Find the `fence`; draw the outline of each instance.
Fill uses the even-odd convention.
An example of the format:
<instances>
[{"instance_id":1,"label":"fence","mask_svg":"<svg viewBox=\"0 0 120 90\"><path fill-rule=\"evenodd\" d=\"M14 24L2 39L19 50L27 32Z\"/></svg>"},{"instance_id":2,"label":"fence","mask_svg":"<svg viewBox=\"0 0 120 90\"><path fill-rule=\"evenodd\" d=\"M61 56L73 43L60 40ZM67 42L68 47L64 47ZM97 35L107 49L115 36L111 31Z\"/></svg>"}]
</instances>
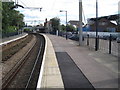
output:
<instances>
[{"instance_id":1,"label":"fence","mask_svg":"<svg viewBox=\"0 0 120 90\"><path fill-rule=\"evenodd\" d=\"M110 54L114 55L118 57L120 57L119 54L120 56L120 43L116 43L118 42L116 40L112 40L109 36L109 39L107 40L102 39L98 38L98 50L100 50ZM89 46L90 49L95 49L95 38L90 38L88 34L87 37L84 38L83 43L85 45Z\"/></svg>"},{"instance_id":2,"label":"fence","mask_svg":"<svg viewBox=\"0 0 120 90\"><path fill-rule=\"evenodd\" d=\"M13 32L9 33L5 33L7 34L3 33L2 34L2 38L8 37L16 35L18 35L18 32Z\"/></svg>"}]
</instances>

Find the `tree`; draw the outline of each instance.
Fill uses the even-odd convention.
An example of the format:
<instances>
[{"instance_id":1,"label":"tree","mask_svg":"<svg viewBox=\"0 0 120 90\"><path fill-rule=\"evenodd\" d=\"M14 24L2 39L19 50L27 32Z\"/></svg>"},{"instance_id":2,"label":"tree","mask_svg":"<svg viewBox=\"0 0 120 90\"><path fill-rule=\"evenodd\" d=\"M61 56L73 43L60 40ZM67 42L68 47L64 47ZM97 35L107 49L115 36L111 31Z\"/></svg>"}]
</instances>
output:
<instances>
[{"instance_id":1,"label":"tree","mask_svg":"<svg viewBox=\"0 0 120 90\"><path fill-rule=\"evenodd\" d=\"M72 32L75 31L75 27L71 25L67 25L67 30L68 32Z\"/></svg>"},{"instance_id":2,"label":"tree","mask_svg":"<svg viewBox=\"0 0 120 90\"><path fill-rule=\"evenodd\" d=\"M2 30L2 2L0 0L0 34Z\"/></svg>"},{"instance_id":3,"label":"tree","mask_svg":"<svg viewBox=\"0 0 120 90\"><path fill-rule=\"evenodd\" d=\"M6 33L6 34L10 32L17 32L16 28L17 29L18 29L22 27L23 25L24 27L24 22L23 21L24 15L20 13L20 12L13 9L10 9L14 6L14 2L2 2L2 9L3 7L2 12L2 33Z\"/></svg>"},{"instance_id":4,"label":"tree","mask_svg":"<svg viewBox=\"0 0 120 90\"><path fill-rule=\"evenodd\" d=\"M56 17L49 20L53 23L52 24L53 32L56 32L58 29L59 31L60 19Z\"/></svg>"},{"instance_id":5,"label":"tree","mask_svg":"<svg viewBox=\"0 0 120 90\"><path fill-rule=\"evenodd\" d=\"M66 27L63 23L61 26L60 24L60 31L61 29L64 33L66 31Z\"/></svg>"}]
</instances>

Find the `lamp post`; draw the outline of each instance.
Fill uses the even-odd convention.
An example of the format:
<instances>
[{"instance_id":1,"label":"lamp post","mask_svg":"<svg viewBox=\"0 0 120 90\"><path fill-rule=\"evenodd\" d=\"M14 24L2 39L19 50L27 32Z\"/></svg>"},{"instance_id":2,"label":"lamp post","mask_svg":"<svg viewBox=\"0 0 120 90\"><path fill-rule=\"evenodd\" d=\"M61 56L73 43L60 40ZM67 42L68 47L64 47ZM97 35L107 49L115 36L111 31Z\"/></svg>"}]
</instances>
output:
<instances>
[{"instance_id":1,"label":"lamp post","mask_svg":"<svg viewBox=\"0 0 120 90\"><path fill-rule=\"evenodd\" d=\"M66 41L67 39L67 11L61 10L59 11L62 12L66 12Z\"/></svg>"},{"instance_id":2,"label":"lamp post","mask_svg":"<svg viewBox=\"0 0 120 90\"><path fill-rule=\"evenodd\" d=\"M82 0L79 0L79 45L82 45Z\"/></svg>"},{"instance_id":3,"label":"lamp post","mask_svg":"<svg viewBox=\"0 0 120 90\"><path fill-rule=\"evenodd\" d=\"M95 46L95 51L99 50L98 49L98 0L96 0L96 33Z\"/></svg>"}]
</instances>

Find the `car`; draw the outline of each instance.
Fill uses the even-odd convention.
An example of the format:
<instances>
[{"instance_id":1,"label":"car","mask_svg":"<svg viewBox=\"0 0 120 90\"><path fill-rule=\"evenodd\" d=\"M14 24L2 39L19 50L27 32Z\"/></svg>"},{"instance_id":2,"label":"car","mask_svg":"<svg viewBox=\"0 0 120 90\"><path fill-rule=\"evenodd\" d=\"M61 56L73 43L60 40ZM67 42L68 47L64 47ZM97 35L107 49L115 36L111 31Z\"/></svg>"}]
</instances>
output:
<instances>
[{"instance_id":1,"label":"car","mask_svg":"<svg viewBox=\"0 0 120 90\"><path fill-rule=\"evenodd\" d=\"M116 40L118 44L119 42L120 44L120 36L118 36Z\"/></svg>"},{"instance_id":2,"label":"car","mask_svg":"<svg viewBox=\"0 0 120 90\"><path fill-rule=\"evenodd\" d=\"M105 35L101 37L101 39L108 40L110 40L110 35ZM117 34L113 34L112 33L111 38L112 41L117 39L118 35Z\"/></svg>"},{"instance_id":3,"label":"car","mask_svg":"<svg viewBox=\"0 0 120 90\"><path fill-rule=\"evenodd\" d=\"M79 39L78 34L74 34L70 37L69 38L69 39L77 41L79 41Z\"/></svg>"},{"instance_id":4,"label":"car","mask_svg":"<svg viewBox=\"0 0 120 90\"><path fill-rule=\"evenodd\" d=\"M70 38L72 36L72 32L67 32L67 38Z\"/></svg>"},{"instance_id":5,"label":"car","mask_svg":"<svg viewBox=\"0 0 120 90\"><path fill-rule=\"evenodd\" d=\"M109 37L111 36L107 35L102 36L104 37L100 37L105 40L109 40Z\"/></svg>"},{"instance_id":6,"label":"car","mask_svg":"<svg viewBox=\"0 0 120 90\"><path fill-rule=\"evenodd\" d=\"M113 34L112 36L112 40L116 40L118 36L118 34Z\"/></svg>"}]
</instances>

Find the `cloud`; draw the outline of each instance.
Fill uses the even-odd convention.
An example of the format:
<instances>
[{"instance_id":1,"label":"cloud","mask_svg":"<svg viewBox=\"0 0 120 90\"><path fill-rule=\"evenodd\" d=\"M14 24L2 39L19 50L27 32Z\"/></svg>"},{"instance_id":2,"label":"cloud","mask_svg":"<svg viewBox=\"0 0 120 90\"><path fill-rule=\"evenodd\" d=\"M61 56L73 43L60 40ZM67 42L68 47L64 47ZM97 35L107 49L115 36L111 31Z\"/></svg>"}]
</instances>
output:
<instances>
[{"instance_id":1,"label":"cloud","mask_svg":"<svg viewBox=\"0 0 120 90\"><path fill-rule=\"evenodd\" d=\"M48 20L54 17L59 17L63 23L64 21L65 23L65 13L63 12L61 13L58 11L63 10L67 10L68 12L68 21L71 20L79 20L79 0L19 0L19 4L29 7L43 7L42 12L41 12L38 10L19 10L25 15L25 19L30 18L35 19L33 18L40 20L45 20L45 18L48 18ZM99 8L98 16L104 16L109 15L116 14L117 11L118 13L118 4L119 0L98 0L98 10ZM85 15L86 20L87 18L91 18L96 16L96 0L82 0L83 8Z\"/></svg>"}]
</instances>

